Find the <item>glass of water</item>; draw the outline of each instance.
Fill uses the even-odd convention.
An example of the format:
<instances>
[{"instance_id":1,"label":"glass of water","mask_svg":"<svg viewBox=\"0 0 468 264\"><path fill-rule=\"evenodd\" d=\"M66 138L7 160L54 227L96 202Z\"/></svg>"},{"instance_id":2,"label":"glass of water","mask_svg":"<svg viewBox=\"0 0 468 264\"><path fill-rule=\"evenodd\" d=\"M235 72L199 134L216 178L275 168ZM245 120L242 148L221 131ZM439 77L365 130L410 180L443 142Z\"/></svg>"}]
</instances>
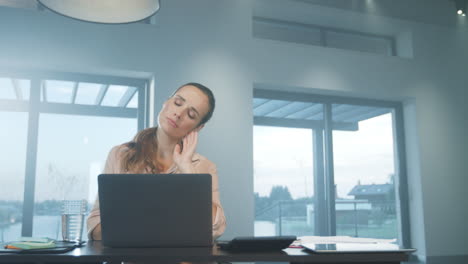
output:
<instances>
[{"instance_id":1,"label":"glass of water","mask_svg":"<svg viewBox=\"0 0 468 264\"><path fill-rule=\"evenodd\" d=\"M64 200L62 204L62 237L64 241L71 242L81 242L84 225L85 217L87 209L87 200Z\"/></svg>"}]
</instances>

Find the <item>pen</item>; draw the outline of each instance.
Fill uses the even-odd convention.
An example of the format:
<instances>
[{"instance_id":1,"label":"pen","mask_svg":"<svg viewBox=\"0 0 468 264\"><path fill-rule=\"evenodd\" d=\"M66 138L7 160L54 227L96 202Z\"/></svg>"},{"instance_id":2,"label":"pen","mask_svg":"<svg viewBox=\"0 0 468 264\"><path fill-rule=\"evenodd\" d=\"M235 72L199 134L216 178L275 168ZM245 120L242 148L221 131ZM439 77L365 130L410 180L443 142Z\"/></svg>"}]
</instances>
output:
<instances>
[{"instance_id":1,"label":"pen","mask_svg":"<svg viewBox=\"0 0 468 264\"><path fill-rule=\"evenodd\" d=\"M22 249L11 245L7 245L3 247L6 249Z\"/></svg>"}]
</instances>

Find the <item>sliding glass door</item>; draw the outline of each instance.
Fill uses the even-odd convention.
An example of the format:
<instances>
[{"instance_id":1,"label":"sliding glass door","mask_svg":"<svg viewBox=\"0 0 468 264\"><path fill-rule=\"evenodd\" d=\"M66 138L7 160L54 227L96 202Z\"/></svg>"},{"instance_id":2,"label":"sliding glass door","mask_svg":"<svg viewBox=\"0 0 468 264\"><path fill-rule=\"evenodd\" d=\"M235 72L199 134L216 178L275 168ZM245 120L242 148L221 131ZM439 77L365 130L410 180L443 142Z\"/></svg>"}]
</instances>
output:
<instances>
[{"instance_id":1,"label":"sliding glass door","mask_svg":"<svg viewBox=\"0 0 468 264\"><path fill-rule=\"evenodd\" d=\"M345 235L359 237L390 238L406 243L409 234L403 232L409 214L405 210L406 196L406 178L404 162L404 144L401 131L401 104L395 102L294 93L256 89L254 93L254 181L255 203L255 235Z\"/></svg>"}]
</instances>

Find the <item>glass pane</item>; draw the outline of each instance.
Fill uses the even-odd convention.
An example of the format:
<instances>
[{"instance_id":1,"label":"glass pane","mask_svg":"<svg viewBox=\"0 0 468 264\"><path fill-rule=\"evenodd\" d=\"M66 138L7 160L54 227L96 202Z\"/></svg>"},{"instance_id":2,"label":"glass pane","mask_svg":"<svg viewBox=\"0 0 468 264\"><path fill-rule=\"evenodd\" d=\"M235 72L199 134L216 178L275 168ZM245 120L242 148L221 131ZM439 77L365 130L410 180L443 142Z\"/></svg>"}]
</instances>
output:
<instances>
[{"instance_id":1,"label":"glass pane","mask_svg":"<svg viewBox=\"0 0 468 264\"><path fill-rule=\"evenodd\" d=\"M137 131L137 119L102 117L76 116L52 114L40 114L40 120L36 177L35 208L33 224L33 236L45 236L56 239L61 239L60 222L60 204L62 200L74 200L87 199L90 207L94 202L97 194L97 176L102 170L109 151L114 146L131 140Z\"/></svg>"},{"instance_id":2,"label":"glass pane","mask_svg":"<svg viewBox=\"0 0 468 264\"><path fill-rule=\"evenodd\" d=\"M25 164L26 154L28 113L16 112L0 112L0 123L5 125L9 129L0 129L0 138L2 138L2 149L7 151L0 152L0 236L0 242L5 241L11 241L16 239L21 236L24 184Z\"/></svg>"},{"instance_id":3,"label":"glass pane","mask_svg":"<svg viewBox=\"0 0 468 264\"><path fill-rule=\"evenodd\" d=\"M104 98L102 102L103 107L104 106L110 106L117 107L119 102L129 87L128 86L110 85Z\"/></svg>"},{"instance_id":4,"label":"glass pane","mask_svg":"<svg viewBox=\"0 0 468 264\"><path fill-rule=\"evenodd\" d=\"M253 36L257 38L267 39L274 40L297 43L313 45L321 45L321 34L320 29L311 25L303 25L295 23L286 22L280 21L274 21L254 19L253 24Z\"/></svg>"},{"instance_id":5,"label":"glass pane","mask_svg":"<svg viewBox=\"0 0 468 264\"><path fill-rule=\"evenodd\" d=\"M12 79L8 78L0 78L0 99L9 99L14 100L16 99L16 95L14 89Z\"/></svg>"},{"instance_id":6,"label":"glass pane","mask_svg":"<svg viewBox=\"0 0 468 264\"><path fill-rule=\"evenodd\" d=\"M70 104L71 102L73 90L75 84L74 82L64 81L48 80L44 82L45 86L45 94L43 89L41 90L42 94L42 101L52 102L57 103L65 103Z\"/></svg>"},{"instance_id":7,"label":"glass pane","mask_svg":"<svg viewBox=\"0 0 468 264\"><path fill-rule=\"evenodd\" d=\"M261 126L254 126L254 181L255 203L255 235L259 236L274 235L314 235L313 200L314 195L312 129L307 129Z\"/></svg>"},{"instance_id":8,"label":"glass pane","mask_svg":"<svg viewBox=\"0 0 468 264\"><path fill-rule=\"evenodd\" d=\"M101 88L104 85L100 84L92 83L86 83L83 82L79 83L75 102L76 104L91 105L95 105L97 97Z\"/></svg>"},{"instance_id":9,"label":"glass pane","mask_svg":"<svg viewBox=\"0 0 468 264\"><path fill-rule=\"evenodd\" d=\"M333 134L334 167L336 191L336 224L337 235L346 235L360 237L387 238L389 239L398 238L398 232L394 181L395 175L392 113L391 109L383 108L333 104L332 109L334 122L341 124L340 128L335 127Z\"/></svg>"},{"instance_id":10,"label":"glass pane","mask_svg":"<svg viewBox=\"0 0 468 264\"><path fill-rule=\"evenodd\" d=\"M330 47L351 50L380 54L385 55L391 55L391 40L387 38L382 37L378 37L368 36L352 33L344 32L338 32L328 31L326 34L326 38L327 46Z\"/></svg>"},{"instance_id":11,"label":"glass pane","mask_svg":"<svg viewBox=\"0 0 468 264\"><path fill-rule=\"evenodd\" d=\"M21 100L29 100L30 86L30 80L20 79L4 78L0 78L0 99Z\"/></svg>"},{"instance_id":12,"label":"glass pane","mask_svg":"<svg viewBox=\"0 0 468 264\"><path fill-rule=\"evenodd\" d=\"M29 80L17 79L18 86L20 87L22 95L22 100L26 100L27 101L29 100L30 92L31 81Z\"/></svg>"},{"instance_id":13,"label":"glass pane","mask_svg":"<svg viewBox=\"0 0 468 264\"><path fill-rule=\"evenodd\" d=\"M138 92L136 92L133 96L129 103L128 102L127 108L137 108L138 106Z\"/></svg>"}]
</instances>

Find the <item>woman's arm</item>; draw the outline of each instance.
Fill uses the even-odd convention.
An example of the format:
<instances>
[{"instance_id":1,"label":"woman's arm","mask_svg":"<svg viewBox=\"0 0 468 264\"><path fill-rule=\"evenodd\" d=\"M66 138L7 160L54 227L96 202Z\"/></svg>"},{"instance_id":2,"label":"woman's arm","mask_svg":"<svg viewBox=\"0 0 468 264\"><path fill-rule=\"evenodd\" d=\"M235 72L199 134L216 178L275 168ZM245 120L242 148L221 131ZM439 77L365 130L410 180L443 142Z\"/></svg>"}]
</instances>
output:
<instances>
[{"instance_id":1,"label":"woman's arm","mask_svg":"<svg viewBox=\"0 0 468 264\"><path fill-rule=\"evenodd\" d=\"M101 225L99 199L97 197L93 207L87 219L87 227L88 239L93 240L102 240L101 229ZM110 174L114 173L118 173L119 170L117 154L121 146L117 146L112 148L108 155L103 173L107 173Z\"/></svg>"},{"instance_id":2,"label":"woman's arm","mask_svg":"<svg viewBox=\"0 0 468 264\"><path fill-rule=\"evenodd\" d=\"M175 146L173 159L178 168L179 173L209 173L212 177L212 197L213 235L214 239L215 239L222 235L226 226L226 221L223 208L222 208L219 196L218 179L216 165L207 159L198 154L195 153L196 146L198 141L198 132L193 131L183 138L183 150L179 144ZM193 161L197 159L197 163Z\"/></svg>"},{"instance_id":3,"label":"woman's arm","mask_svg":"<svg viewBox=\"0 0 468 264\"><path fill-rule=\"evenodd\" d=\"M102 240L101 232L100 217L99 200L97 197L96 200L92 210L91 211L87 219L87 221L88 239L93 240Z\"/></svg>"},{"instance_id":4,"label":"woman's arm","mask_svg":"<svg viewBox=\"0 0 468 264\"><path fill-rule=\"evenodd\" d=\"M212 198L213 210L212 208L213 216L213 238L216 239L221 236L224 232L226 227L226 220L223 209L221 204L219 195L218 176L216 167L212 162L208 172L212 177Z\"/></svg>"}]
</instances>

